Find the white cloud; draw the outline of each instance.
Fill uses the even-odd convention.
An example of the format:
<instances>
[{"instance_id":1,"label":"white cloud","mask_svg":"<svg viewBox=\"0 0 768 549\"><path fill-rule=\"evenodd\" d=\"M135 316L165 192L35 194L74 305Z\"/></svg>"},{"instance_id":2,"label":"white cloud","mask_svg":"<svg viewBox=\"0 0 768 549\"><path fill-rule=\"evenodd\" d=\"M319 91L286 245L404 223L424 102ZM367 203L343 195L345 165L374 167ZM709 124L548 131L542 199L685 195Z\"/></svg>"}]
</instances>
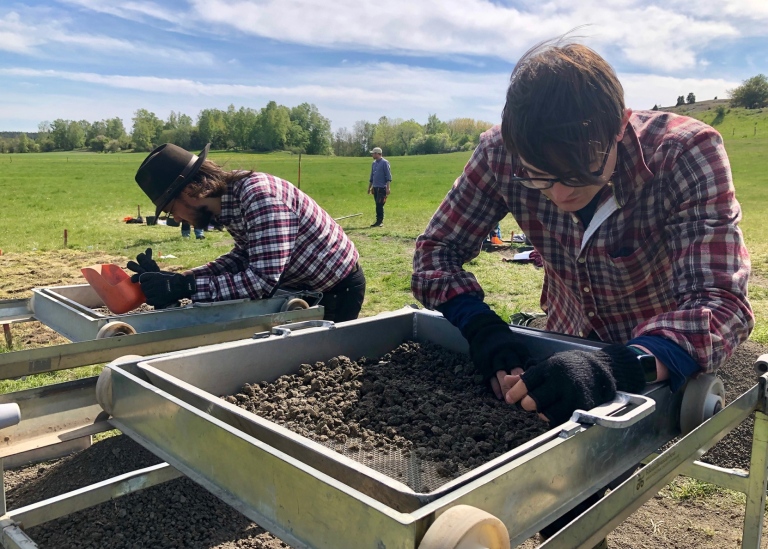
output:
<instances>
[{"instance_id":1,"label":"white cloud","mask_svg":"<svg viewBox=\"0 0 768 549\"><path fill-rule=\"evenodd\" d=\"M692 91L698 100L708 100L717 97L724 100L727 96L726 91L737 87L741 83L722 79L706 78L702 79L688 78L677 78L666 76L630 73L630 74L618 74L624 88L627 106L636 109L650 109L655 104L662 106L674 106L677 97L681 95L686 96Z\"/></svg>"},{"instance_id":2,"label":"white cloud","mask_svg":"<svg viewBox=\"0 0 768 549\"><path fill-rule=\"evenodd\" d=\"M156 3L152 2L126 1L128 2L111 2L108 0L60 0L61 2L83 8L100 13L112 15L130 20L139 21L148 18L156 19L170 23L177 23L184 18L182 10L169 10Z\"/></svg>"},{"instance_id":3,"label":"white cloud","mask_svg":"<svg viewBox=\"0 0 768 549\"><path fill-rule=\"evenodd\" d=\"M215 59L207 52L166 47L159 48L150 44L113 38L105 35L73 32L66 27L68 21L58 21L47 18L34 18L28 16L26 22L18 12L10 12L0 19L0 50L38 57L57 57L64 52L69 57L79 50L93 56L93 54L149 59L160 59L193 65L211 65Z\"/></svg>"},{"instance_id":4,"label":"white cloud","mask_svg":"<svg viewBox=\"0 0 768 549\"><path fill-rule=\"evenodd\" d=\"M665 1L654 5L642 0L627 0L622 2L555 0L544 3L525 2L522 8L501 5L485 0L393 0L382 5L356 0L338 0L329 7L318 8L317 3L310 0L190 0L199 18L252 35L310 46L338 49L361 49L377 53L394 52L441 57L448 55L492 56L514 62L529 46L584 24L591 25L582 31L596 44L616 53L637 66L667 71L696 68L702 62L697 53L702 47L722 39L737 38L741 34L733 24L719 16L704 18L670 9Z\"/></svg>"}]
</instances>

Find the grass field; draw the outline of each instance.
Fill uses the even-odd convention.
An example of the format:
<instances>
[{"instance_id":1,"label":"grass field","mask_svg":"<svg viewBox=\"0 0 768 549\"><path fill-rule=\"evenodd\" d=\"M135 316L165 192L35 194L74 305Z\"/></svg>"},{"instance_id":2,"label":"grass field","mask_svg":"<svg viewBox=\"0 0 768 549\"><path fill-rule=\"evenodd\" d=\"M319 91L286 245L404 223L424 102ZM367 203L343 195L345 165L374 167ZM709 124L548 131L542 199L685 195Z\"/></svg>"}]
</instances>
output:
<instances>
[{"instance_id":1,"label":"grass field","mask_svg":"<svg viewBox=\"0 0 768 549\"><path fill-rule=\"evenodd\" d=\"M0 225L0 250L25 254L64 248L63 233L68 231L68 248L101 251L130 258L150 245L157 252L177 256L166 262L188 267L196 266L228 250L228 233L210 232L206 241L182 240L178 228L125 224L122 218L136 214L139 205L143 216L154 212L152 206L132 179L145 154L58 153L0 155L0 191L4 197ZM367 316L386 310L396 309L415 302L409 290L413 244L471 153L391 158L394 179L385 225L382 229L370 229L374 211L372 198L366 194L370 159L302 156L300 187L335 217L364 213L360 216L340 221L359 249L369 282L363 314ZM746 128L767 128L768 112L761 115L735 108L724 116L718 125L739 128L734 137L724 135L744 216L742 227L753 261L753 282L750 295L759 321L752 339L768 343L768 242L767 203L764 198L768 165L768 131L759 130L756 136L745 135ZM465 268L475 273L487 292L487 301L504 316L518 310L537 311L542 273L531 266L502 263L497 254L482 254ZM260 155L213 151L210 158L232 169L239 168L265 171L298 183L298 156L287 153ZM689 114L705 119L715 116L715 109L699 105L700 110ZM501 225L505 239L516 227L510 216Z\"/></svg>"}]
</instances>

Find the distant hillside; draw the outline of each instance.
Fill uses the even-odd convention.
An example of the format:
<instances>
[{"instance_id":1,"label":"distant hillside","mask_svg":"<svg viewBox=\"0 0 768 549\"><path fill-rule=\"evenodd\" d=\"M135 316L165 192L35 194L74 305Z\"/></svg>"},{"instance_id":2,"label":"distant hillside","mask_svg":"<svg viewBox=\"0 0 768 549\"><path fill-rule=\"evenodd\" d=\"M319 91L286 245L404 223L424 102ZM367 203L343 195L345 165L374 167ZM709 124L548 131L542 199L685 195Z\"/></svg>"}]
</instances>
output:
<instances>
[{"instance_id":1,"label":"distant hillside","mask_svg":"<svg viewBox=\"0 0 768 549\"><path fill-rule=\"evenodd\" d=\"M756 109L731 108L729 99L718 99L716 100L707 100L675 107L660 107L661 110L692 117L711 125L719 131L725 139L734 138L740 139L749 138L768 138L768 108Z\"/></svg>"},{"instance_id":2,"label":"distant hillside","mask_svg":"<svg viewBox=\"0 0 768 549\"><path fill-rule=\"evenodd\" d=\"M0 131L0 139L14 139L18 137L22 133L26 133L27 137L33 140L37 139L38 132L24 132L4 131Z\"/></svg>"}]
</instances>

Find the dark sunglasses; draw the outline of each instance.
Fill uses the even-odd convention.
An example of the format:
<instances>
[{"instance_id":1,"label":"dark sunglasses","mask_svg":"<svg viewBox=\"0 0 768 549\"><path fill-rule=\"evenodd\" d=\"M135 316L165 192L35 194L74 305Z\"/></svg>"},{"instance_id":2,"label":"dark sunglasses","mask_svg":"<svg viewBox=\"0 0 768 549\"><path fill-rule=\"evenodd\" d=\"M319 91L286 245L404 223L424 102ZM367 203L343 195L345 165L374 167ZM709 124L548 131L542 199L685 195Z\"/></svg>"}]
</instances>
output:
<instances>
[{"instance_id":1,"label":"dark sunglasses","mask_svg":"<svg viewBox=\"0 0 768 549\"><path fill-rule=\"evenodd\" d=\"M514 176L509 180L519 183L528 188L540 190L546 190L552 188L555 183L560 183L566 186L573 187L587 186L584 182L576 178L541 178ZM612 140L605 154L600 167L597 171L589 173L595 177L602 177L611 151L614 144ZM522 173L528 173L522 166L519 171Z\"/></svg>"}]
</instances>

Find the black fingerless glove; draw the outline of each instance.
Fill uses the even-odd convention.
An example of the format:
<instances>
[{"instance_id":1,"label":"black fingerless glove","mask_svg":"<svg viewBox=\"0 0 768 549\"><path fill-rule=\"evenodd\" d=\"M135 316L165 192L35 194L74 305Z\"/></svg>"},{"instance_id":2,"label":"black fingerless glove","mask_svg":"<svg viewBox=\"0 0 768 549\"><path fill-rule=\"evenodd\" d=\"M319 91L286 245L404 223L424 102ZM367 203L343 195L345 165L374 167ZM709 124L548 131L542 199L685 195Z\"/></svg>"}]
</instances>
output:
<instances>
[{"instance_id":1,"label":"black fingerless glove","mask_svg":"<svg viewBox=\"0 0 768 549\"><path fill-rule=\"evenodd\" d=\"M491 312L477 315L470 320L462 330L462 334L469 343L470 351L470 356L478 372L486 379L492 378L498 370L510 371L515 368L522 367L527 357L527 351L521 338L510 330L510 326L496 314Z\"/></svg>"},{"instance_id":2,"label":"black fingerless glove","mask_svg":"<svg viewBox=\"0 0 768 549\"><path fill-rule=\"evenodd\" d=\"M147 248L145 252L137 255L136 261L129 261L125 267L137 274L132 275L131 280L135 283L139 281L139 276L144 273L151 272L161 272L161 271L158 265L152 258L152 248Z\"/></svg>"},{"instance_id":3,"label":"black fingerless glove","mask_svg":"<svg viewBox=\"0 0 768 549\"><path fill-rule=\"evenodd\" d=\"M178 273L156 272L158 273L149 272L138 275L142 291L147 299L147 304L151 305L158 309L165 308L177 302L181 299L191 297L196 291L195 275L183 275Z\"/></svg>"},{"instance_id":4,"label":"black fingerless glove","mask_svg":"<svg viewBox=\"0 0 768 549\"><path fill-rule=\"evenodd\" d=\"M561 424L569 419L574 410L579 409L588 410L615 398L617 390L632 393L640 393L645 386L645 376L637 354L621 344L613 344L594 352L576 350L557 353L548 359L527 368L521 378L527 387L528 395L534 400L538 412L544 415L554 424Z\"/></svg>"}]
</instances>

